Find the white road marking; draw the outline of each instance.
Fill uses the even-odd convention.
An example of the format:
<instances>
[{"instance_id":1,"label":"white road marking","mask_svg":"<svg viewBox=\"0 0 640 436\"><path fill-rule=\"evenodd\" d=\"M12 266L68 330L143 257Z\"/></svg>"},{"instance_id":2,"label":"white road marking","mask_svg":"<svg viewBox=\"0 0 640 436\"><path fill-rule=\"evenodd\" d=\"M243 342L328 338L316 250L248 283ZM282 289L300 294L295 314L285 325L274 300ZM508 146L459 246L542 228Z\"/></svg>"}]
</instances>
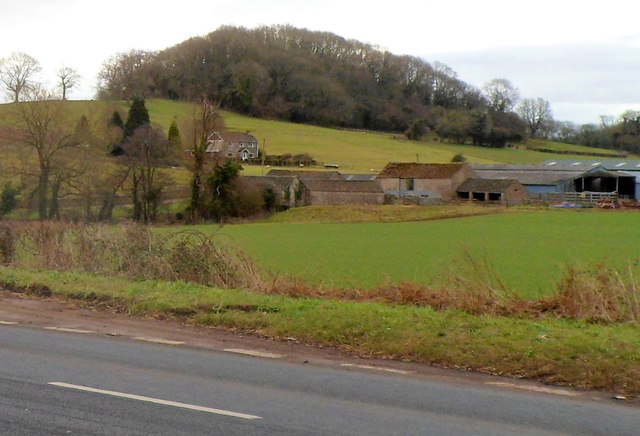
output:
<instances>
[{"instance_id":1,"label":"white road marking","mask_svg":"<svg viewBox=\"0 0 640 436\"><path fill-rule=\"evenodd\" d=\"M501 382L488 382L484 384L490 385L510 388L524 390L557 395L566 396L576 397L581 395L580 393L562 389L558 389L536 386L525 385L521 385L513 383Z\"/></svg>"},{"instance_id":2,"label":"white road marking","mask_svg":"<svg viewBox=\"0 0 640 436\"><path fill-rule=\"evenodd\" d=\"M409 374L412 372L410 371L402 370L391 368L371 366L369 365L363 365L344 363L346 364L341 364L342 367L350 367L362 369L373 370L393 373L402 374Z\"/></svg>"},{"instance_id":3,"label":"white road marking","mask_svg":"<svg viewBox=\"0 0 640 436\"><path fill-rule=\"evenodd\" d=\"M45 329L64 332L79 333L85 334L96 333L93 331L78 329L60 327L45 327Z\"/></svg>"},{"instance_id":4,"label":"white road marking","mask_svg":"<svg viewBox=\"0 0 640 436\"><path fill-rule=\"evenodd\" d=\"M50 382L47 384L55 386L111 396L158 404L198 411L228 416L250 420L259 419L263 417L219 409L211 408L166 400L112 391L99 389L78 385L71 384L60 382Z\"/></svg>"},{"instance_id":5,"label":"white road marking","mask_svg":"<svg viewBox=\"0 0 640 436\"><path fill-rule=\"evenodd\" d=\"M14 325L18 324L17 322L5 321L0 320L0 325Z\"/></svg>"},{"instance_id":6,"label":"white road marking","mask_svg":"<svg viewBox=\"0 0 640 436\"><path fill-rule=\"evenodd\" d=\"M224 349L223 351L253 356L256 357L270 358L275 359L279 359L284 357L284 355L280 354L264 352L254 350L240 349Z\"/></svg>"},{"instance_id":7,"label":"white road marking","mask_svg":"<svg viewBox=\"0 0 640 436\"><path fill-rule=\"evenodd\" d=\"M136 337L133 339L137 340L155 343L167 345L180 345L185 343L186 342L180 341L176 341L160 338L140 337Z\"/></svg>"}]
</instances>

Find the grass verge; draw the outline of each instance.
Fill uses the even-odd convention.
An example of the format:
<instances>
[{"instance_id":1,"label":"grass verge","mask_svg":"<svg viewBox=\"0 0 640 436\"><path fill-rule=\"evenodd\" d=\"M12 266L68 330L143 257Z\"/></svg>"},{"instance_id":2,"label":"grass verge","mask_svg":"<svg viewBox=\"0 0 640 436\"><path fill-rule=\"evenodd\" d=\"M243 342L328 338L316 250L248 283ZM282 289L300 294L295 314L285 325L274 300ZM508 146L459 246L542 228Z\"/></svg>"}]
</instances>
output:
<instances>
[{"instance_id":1,"label":"grass verge","mask_svg":"<svg viewBox=\"0 0 640 436\"><path fill-rule=\"evenodd\" d=\"M436 311L428 307L403 306L371 302L354 302L307 298L297 298L207 287L180 282L140 281L119 277L108 277L70 272L56 272L0 267L0 287L45 296L50 295L88 302L92 305L114 307L138 315L177 317L188 323L238 330L276 339L295 337L300 343L335 347L354 354L401 359L521 378L530 378L553 384L605 390L627 395L640 396L640 326L636 324L597 324L559 319L523 319L484 315L476 316L453 310Z\"/></svg>"}]
</instances>

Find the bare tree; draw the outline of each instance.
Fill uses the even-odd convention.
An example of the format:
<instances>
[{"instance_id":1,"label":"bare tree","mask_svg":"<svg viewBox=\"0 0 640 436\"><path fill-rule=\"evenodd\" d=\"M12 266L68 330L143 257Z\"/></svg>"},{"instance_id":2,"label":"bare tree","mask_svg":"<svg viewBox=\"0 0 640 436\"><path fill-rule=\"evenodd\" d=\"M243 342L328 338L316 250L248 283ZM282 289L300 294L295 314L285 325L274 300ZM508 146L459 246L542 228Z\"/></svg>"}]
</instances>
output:
<instances>
[{"instance_id":1,"label":"bare tree","mask_svg":"<svg viewBox=\"0 0 640 436\"><path fill-rule=\"evenodd\" d=\"M189 210L189 218L192 223L206 216L204 190L204 180L207 161L206 151L209 144L209 137L216 131L223 130L224 124L219 112L219 104L212 102L204 97L195 108L187 130L188 140L191 145L191 155L187 165L191 173L191 198Z\"/></svg>"},{"instance_id":2,"label":"bare tree","mask_svg":"<svg viewBox=\"0 0 640 436\"><path fill-rule=\"evenodd\" d=\"M61 156L67 150L78 146L82 140L75 131L75 122L68 117L69 113L66 102L54 99L53 94L39 86L35 86L28 89L26 93L28 101L20 102L13 107L15 114L7 119L13 120L7 126L15 144L24 149L26 157L31 150L36 164L29 162L29 168L35 167L33 174L37 180L35 194L37 201L39 219L51 219L57 212L57 194L59 190L59 178L64 171L59 171L59 163L65 161Z\"/></svg>"},{"instance_id":3,"label":"bare tree","mask_svg":"<svg viewBox=\"0 0 640 436\"><path fill-rule=\"evenodd\" d=\"M33 85L33 77L42 70L38 61L25 53L19 52L15 52L6 58L0 59L0 80L6 89L8 95L13 102L18 102L28 88Z\"/></svg>"},{"instance_id":4,"label":"bare tree","mask_svg":"<svg viewBox=\"0 0 640 436\"><path fill-rule=\"evenodd\" d=\"M488 101L489 107L499 112L509 112L517 105L519 98L519 90L510 83L507 79L496 78L484 85L482 89Z\"/></svg>"},{"instance_id":5,"label":"bare tree","mask_svg":"<svg viewBox=\"0 0 640 436\"><path fill-rule=\"evenodd\" d=\"M69 67L63 66L57 71L58 85L61 92L61 96L62 100L66 100L67 94L70 90L77 86L80 81L81 77L75 69Z\"/></svg>"},{"instance_id":6,"label":"bare tree","mask_svg":"<svg viewBox=\"0 0 640 436\"><path fill-rule=\"evenodd\" d=\"M552 116L549 102L541 98L532 99L524 98L518 107L517 113L527 125L531 139L539 136L542 129L552 121Z\"/></svg>"},{"instance_id":7,"label":"bare tree","mask_svg":"<svg viewBox=\"0 0 640 436\"><path fill-rule=\"evenodd\" d=\"M153 127L147 124L136 129L123 145L124 153L120 159L130 171L132 184L132 195L134 210L134 219L148 223L155 220L162 191L168 181L164 178L159 170L175 160L175 151L160 127Z\"/></svg>"},{"instance_id":8,"label":"bare tree","mask_svg":"<svg viewBox=\"0 0 640 436\"><path fill-rule=\"evenodd\" d=\"M122 99L129 100L135 96L144 97L149 94L149 89L153 80L152 67L152 61L156 55L153 52L140 50L133 50L117 54L105 61L98 76L99 81L98 86L98 97L106 99Z\"/></svg>"}]
</instances>

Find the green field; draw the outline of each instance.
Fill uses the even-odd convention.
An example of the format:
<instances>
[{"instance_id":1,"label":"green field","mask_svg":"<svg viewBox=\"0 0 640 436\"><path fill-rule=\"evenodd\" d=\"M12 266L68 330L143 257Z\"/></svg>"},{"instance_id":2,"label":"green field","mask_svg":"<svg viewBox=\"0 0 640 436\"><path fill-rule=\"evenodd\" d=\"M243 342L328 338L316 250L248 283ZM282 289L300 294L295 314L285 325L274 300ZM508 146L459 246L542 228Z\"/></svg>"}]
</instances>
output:
<instances>
[{"instance_id":1,"label":"green field","mask_svg":"<svg viewBox=\"0 0 640 436\"><path fill-rule=\"evenodd\" d=\"M350 287L371 287L386 282L410 281L437 283L467 268L461 258L468 252L478 259L487 259L507 285L526 297L534 298L551 294L568 265L591 267L603 263L623 269L640 261L640 214L633 212L575 211L553 211L526 211L502 214L417 222L387 223L293 223L280 224L268 223L229 225L220 229L216 226L200 226L200 230L221 233L230 237L247 250L264 269L275 273L294 276L329 286Z\"/></svg>"}]
</instances>

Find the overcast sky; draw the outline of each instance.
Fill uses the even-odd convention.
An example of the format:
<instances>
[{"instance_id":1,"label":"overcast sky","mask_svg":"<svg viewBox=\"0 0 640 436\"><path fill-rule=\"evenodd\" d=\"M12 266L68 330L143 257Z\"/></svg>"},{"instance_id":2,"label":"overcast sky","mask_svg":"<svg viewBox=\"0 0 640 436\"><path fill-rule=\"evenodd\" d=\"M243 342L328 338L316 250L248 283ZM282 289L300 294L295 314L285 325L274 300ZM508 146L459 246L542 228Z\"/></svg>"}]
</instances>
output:
<instances>
[{"instance_id":1,"label":"overcast sky","mask_svg":"<svg viewBox=\"0 0 640 436\"><path fill-rule=\"evenodd\" d=\"M556 119L585 123L598 121L598 114L618 115L626 109L640 109L640 32L637 25L636 1L630 0L609 0L605 2L578 0L539 0L535 1L501 0L464 1L460 0L398 0L394 1L358 0L181 0L177 1L153 0L0 0L0 57L8 56L11 52L23 51L39 60L43 67L41 80L52 83L55 70L64 65L77 69L83 77L82 86L71 94L72 98L82 99L94 97L97 72L108 57L118 52L136 49L158 50L178 43L192 36L204 35L225 24L252 27L260 25L287 24L312 30L330 31L342 36L370 43L395 53L419 56L429 62L440 61L450 66L466 82L480 87L492 78L506 78L519 88L522 97L542 97L550 102Z\"/></svg>"}]
</instances>

